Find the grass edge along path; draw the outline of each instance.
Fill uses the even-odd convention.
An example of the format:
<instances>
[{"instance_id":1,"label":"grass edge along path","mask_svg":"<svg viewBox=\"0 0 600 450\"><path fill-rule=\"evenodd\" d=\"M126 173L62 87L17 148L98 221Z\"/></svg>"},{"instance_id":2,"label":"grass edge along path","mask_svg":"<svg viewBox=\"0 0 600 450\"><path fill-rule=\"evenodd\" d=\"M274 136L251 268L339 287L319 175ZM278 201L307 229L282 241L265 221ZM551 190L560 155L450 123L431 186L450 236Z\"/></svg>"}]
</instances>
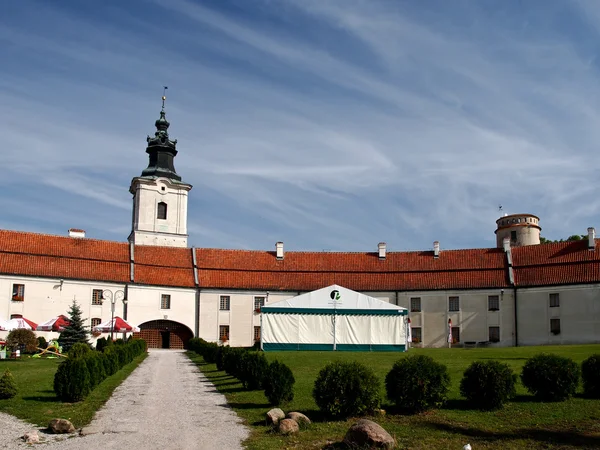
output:
<instances>
[{"instance_id":1,"label":"grass edge along path","mask_svg":"<svg viewBox=\"0 0 600 450\"><path fill-rule=\"evenodd\" d=\"M52 418L64 418L70 420L77 429L89 424L98 410L105 404L119 385L144 361L148 354L144 353L136 358L116 373L102 381L90 394L85 400L75 403L62 403L56 396L53 390L54 375L60 361L47 359L25 359L21 361L0 361L0 373L7 369L12 372L16 382L18 390L17 396L7 400L0 400L0 411L41 427L46 427ZM37 371L30 370L37 364Z\"/></svg>"},{"instance_id":2,"label":"grass edge along path","mask_svg":"<svg viewBox=\"0 0 600 450\"><path fill-rule=\"evenodd\" d=\"M590 355L600 352L600 345L556 346L495 348L469 350L461 349L412 349L407 354L425 354L448 366L451 378L451 386L448 404L441 409L415 415L402 415L396 413L385 397L383 380L395 361L408 355L405 353L300 352L265 352L269 361L277 359L290 367L296 379L295 398L290 405L281 407L285 412L296 411L306 413L313 423L310 428L294 436L284 437L272 432L265 424L264 414L271 408L262 391L245 391L238 380L217 369L215 364L206 364L202 357L192 352L186 354L225 397L228 403L251 429L251 434L244 444L249 449L263 450L288 448L301 449L329 448L337 449L346 432L356 419L325 421L312 400L312 388L318 371L330 361L353 360L362 362L373 369L382 383L382 406L387 412L385 417L372 418L397 439L399 448L432 449L456 449L469 442L476 449L573 449L588 448L600 448L600 400L585 399L579 394L566 402L544 403L535 401L519 382L516 398L499 411L481 412L471 409L458 393L461 375L472 361L494 359L509 364L518 375L524 363L531 356L544 352L570 357L579 364Z\"/></svg>"}]
</instances>

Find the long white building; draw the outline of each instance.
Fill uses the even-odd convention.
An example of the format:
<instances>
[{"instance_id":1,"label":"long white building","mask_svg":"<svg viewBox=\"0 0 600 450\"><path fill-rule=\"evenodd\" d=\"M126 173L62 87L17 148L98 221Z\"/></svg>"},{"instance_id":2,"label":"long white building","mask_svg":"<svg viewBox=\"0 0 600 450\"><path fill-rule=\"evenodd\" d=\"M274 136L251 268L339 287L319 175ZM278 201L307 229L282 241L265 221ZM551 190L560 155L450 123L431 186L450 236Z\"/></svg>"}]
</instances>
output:
<instances>
[{"instance_id":1,"label":"long white building","mask_svg":"<svg viewBox=\"0 0 600 450\"><path fill-rule=\"evenodd\" d=\"M412 252L388 252L385 243L379 243L375 252L285 252L283 243L277 242L274 251L258 251L188 248L187 243L187 198L192 186L183 182L173 166L177 141L170 139L164 109L157 120L155 137L148 137L149 166L131 181L130 191L133 195L132 229L127 242L104 241L86 238L84 230L69 230L69 236L56 236L0 229L0 319L20 317L39 323L66 312L74 299L80 304L90 327L110 318L113 313L142 328L140 334L153 347L180 348L192 335L234 346L251 346L260 336L260 306L335 284L408 308L414 346L446 347L450 320L454 345L481 343L502 346L600 342L600 251L594 228L588 228L588 240L539 245L539 218L527 213L498 218L496 231L498 244L496 248L441 251L437 241L431 250Z\"/></svg>"}]
</instances>

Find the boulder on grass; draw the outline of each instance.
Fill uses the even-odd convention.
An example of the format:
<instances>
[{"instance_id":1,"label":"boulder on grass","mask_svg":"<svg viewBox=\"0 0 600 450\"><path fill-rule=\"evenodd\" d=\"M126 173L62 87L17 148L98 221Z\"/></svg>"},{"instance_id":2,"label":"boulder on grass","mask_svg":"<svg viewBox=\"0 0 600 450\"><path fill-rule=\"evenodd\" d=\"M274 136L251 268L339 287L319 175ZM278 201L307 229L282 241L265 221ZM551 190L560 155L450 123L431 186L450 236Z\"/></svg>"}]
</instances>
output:
<instances>
[{"instance_id":1,"label":"boulder on grass","mask_svg":"<svg viewBox=\"0 0 600 450\"><path fill-rule=\"evenodd\" d=\"M272 409L266 413L266 419L267 425L276 425L278 424L280 420L285 418L285 413L279 408L274 408Z\"/></svg>"},{"instance_id":2,"label":"boulder on grass","mask_svg":"<svg viewBox=\"0 0 600 450\"><path fill-rule=\"evenodd\" d=\"M344 441L345 444L352 448L378 448L391 449L395 447L396 442L388 432L375 422L365 419L361 419L351 427L346 434Z\"/></svg>"},{"instance_id":3,"label":"boulder on grass","mask_svg":"<svg viewBox=\"0 0 600 450\"><path fill-rule=\"evenodd\" d=\"M305 415L299 412L289 412L286 416L286 418L294 420L300 427L306 427L311 424L311 422L309 418Z\"/></svg>"},{"instance_id":4,"label":"boulder on grass","mask_svg":"<svg viewBox=\"0 0 600 450\"><path fill-rule=\"evenodd\" d=\"M279 428L278 430L280 434L288 435L291 434L295 434L299 432L299 426L297 422L295 420L291 419L282 419L279 423Z\"/></svg>"},{"instance_id":5,"label":"boulder on grass","mask_svg":"<svg viewBox=\"0 0 600 450\"><path fill-rule=\"evenodd\" d=\"M72 433L75 432L75 428L71 422L65 419L56 418L51 420L48 426L48 429L51 433L56 434Z\"/></svg>"}]
</instances>

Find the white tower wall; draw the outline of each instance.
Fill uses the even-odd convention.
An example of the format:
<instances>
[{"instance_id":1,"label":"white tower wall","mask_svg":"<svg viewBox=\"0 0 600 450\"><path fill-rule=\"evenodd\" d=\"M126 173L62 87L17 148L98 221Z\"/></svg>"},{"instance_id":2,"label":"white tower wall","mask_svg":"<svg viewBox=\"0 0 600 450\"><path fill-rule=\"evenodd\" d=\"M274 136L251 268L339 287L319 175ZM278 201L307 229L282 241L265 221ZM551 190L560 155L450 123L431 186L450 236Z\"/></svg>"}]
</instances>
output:
<instances>
[{"instance_id":1,"label":"white tower wall","mask_svg":"<svg viewBox=\"0 0 600 450\"><path fill-rule=\"evenodd\" d=\"M192 189L191 185L166 178L155 178L137 177L132 180L130 191L133 195L133 206L132 229L129 239L137 245L146 245L180 247L187 247L187 210L188 192ZM158 218L158 206L161 202L166 204L166 219Z\"/></svg>"}]
</instances>

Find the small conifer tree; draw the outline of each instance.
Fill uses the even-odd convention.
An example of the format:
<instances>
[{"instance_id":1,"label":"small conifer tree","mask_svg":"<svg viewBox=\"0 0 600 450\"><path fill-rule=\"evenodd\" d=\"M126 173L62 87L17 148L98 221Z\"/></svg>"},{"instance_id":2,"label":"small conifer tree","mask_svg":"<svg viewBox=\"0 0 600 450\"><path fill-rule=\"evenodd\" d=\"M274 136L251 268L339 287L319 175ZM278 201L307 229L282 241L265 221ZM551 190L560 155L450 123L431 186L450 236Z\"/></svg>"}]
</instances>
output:
<instances>
[{"instance_id":1,"label":"small conifer tree","mask_svg":"<svg viewBox=\"0 0 600 450\"><path fill-rule=\"evenodd\" d=\"M0 399L8 399L14 397L17 393L17 388L13 377L10 371L6 369L2 377L0 377Z\"/></svg>"},{"instance_id":2,"label":"small conifer tree","mask_svg":"<svg viewBox=\"0 0 600 450\"><path fill-rule=\"evenodd\" d=\"M89 332L84 324L84 319L82 319L82 312L75 299L73 302L69 310L68 316L70 323L69 325L65 326L58 339L59 344L62 346L63 352L68 352L71 347L76 343L81 342L89 345L88 338Z\"/></svg>"}]
</instances>

